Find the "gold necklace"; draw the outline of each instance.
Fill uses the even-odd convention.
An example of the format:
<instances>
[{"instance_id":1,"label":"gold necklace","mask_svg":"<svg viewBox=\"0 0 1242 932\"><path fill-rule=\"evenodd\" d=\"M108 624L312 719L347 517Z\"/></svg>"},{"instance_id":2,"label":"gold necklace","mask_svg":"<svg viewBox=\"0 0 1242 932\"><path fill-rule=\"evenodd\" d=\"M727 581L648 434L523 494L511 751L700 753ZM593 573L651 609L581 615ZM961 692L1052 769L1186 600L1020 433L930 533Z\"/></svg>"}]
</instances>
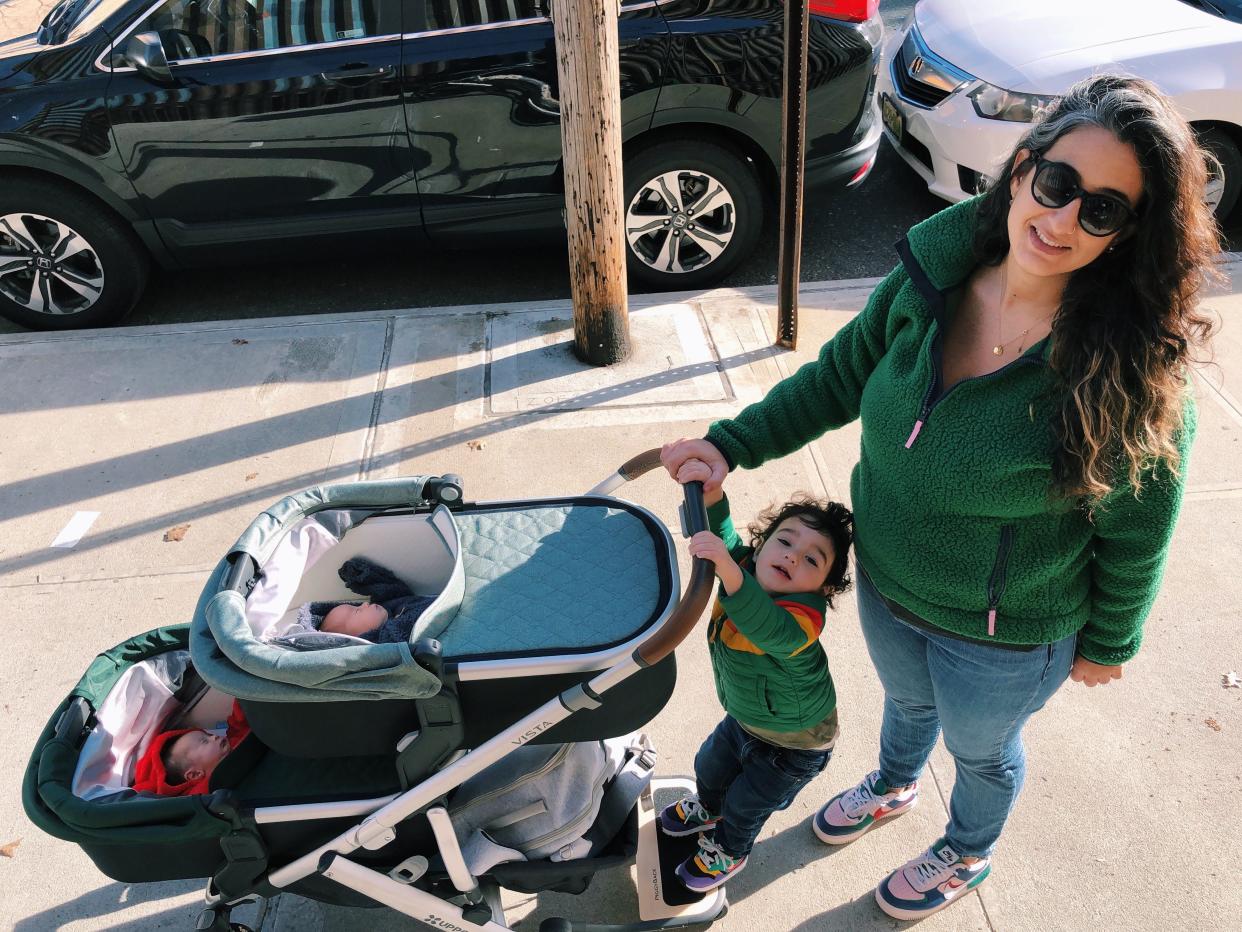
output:
<instances>
[{"instance_id":1,"label":"gold necklace","mask_svg":"<svg viewBox=\"0 0 1242 932\"><path fill-rule=\"evenodd\" d=\"M1017 336L1013 337L1006 341L1001 342L993 346L992 351L993 355L1000 356L1004 354L1004 348L1015 340L1025 336L1028 332L1037 325L1033 324L1022 331ZM1048 318L1043 318L1039 323L1043 323ZM998 338L1000 328L998 322ZM1018 351L1022 349L1021 343Z\"/></svg>"},{"instance_id":2,"label":"gold necklace","mask_svg":"<svg viewBox=\"0 0 1242 932\"><path fill-rule=\"evenodd\" d=\"M997 335L998 343L992 347L993 356L1000 356L1004 354L1005 347L1016 340L1025 337L1031 329L1046 322L1053 314L1046 315L1030 325L1015 336L1005 341L1000 341L1001 329L1003 322L1003 315L1004 301L1007 294L1007 267L1002 266L1001 273L1001 285L1002 295L998 317ZM1021 352L1022 344L1019 345L1019 352Z\"/></svg>"}]
</instances>

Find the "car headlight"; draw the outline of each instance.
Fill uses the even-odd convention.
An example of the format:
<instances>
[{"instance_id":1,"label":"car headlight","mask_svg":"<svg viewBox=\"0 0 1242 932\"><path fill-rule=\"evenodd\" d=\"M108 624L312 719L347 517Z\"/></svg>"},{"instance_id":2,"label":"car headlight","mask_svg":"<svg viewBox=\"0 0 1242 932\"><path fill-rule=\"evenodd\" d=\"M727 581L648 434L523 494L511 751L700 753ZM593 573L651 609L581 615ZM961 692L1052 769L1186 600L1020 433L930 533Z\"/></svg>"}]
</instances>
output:
<instances>
[{"instance_id":1,"label":"car headlight","mask_svg":"<svg viewBox=\"0 0 1242 932\"><path fill-rule=\"evenodd\" d=\"M1026 94L1014 92L986 83L982 83L968 94L978 115L987 119L1029 123L1039 119L1056 104L1059 98L1055 96Z\"/></svg>"}]
</instances>

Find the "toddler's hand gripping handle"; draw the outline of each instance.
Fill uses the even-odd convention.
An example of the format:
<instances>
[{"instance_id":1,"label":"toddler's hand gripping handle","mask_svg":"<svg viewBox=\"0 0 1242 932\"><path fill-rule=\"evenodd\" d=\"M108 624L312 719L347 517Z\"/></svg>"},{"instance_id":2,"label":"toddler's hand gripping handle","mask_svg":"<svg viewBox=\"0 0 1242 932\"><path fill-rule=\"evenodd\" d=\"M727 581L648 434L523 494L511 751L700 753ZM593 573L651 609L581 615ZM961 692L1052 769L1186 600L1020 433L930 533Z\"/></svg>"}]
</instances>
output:
<instances>
[{"instance_id":1,"label":"toddler's hand gripping handle","mask_svg":"<svg viewBox=\"0 0 1242 932\"><path fill-rule=\"evenodd\" d=\"M706 607L714 585L714 567L712 562L695 557L692 562L691 577L684 594L670 617L658 632L636 649L635 659L645 666L651 666L663 659L674 650L696 625ZM680 508L683 528L688 537L708 527L701 482L691 482L682 485L684 500ZM618 470L618 475L628 481L660 466L660 450L652 449L632 458Z\"/></svg>"}]
</instances>

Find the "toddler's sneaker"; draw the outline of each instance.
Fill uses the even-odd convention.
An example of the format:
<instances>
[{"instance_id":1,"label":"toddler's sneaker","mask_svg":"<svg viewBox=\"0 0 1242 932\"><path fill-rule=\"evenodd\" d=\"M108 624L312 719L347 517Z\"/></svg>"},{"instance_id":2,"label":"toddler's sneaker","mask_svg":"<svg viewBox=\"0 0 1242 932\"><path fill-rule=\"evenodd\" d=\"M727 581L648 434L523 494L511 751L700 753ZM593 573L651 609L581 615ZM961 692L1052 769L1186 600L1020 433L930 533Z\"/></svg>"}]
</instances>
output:
<instances>
[{"instance_id":1,"label":"toddler's sneaker","mask_svg":"<svg viewBox=\"0 0 1242 932\"><path fill-rule=\"evenodd\" d=\"M968 865L942 837L925 852L891 874L876 888L875 897L880 908L891 917L904 920L919 920L942 909L982 883L990 873L990 858L982 858Z\"/></svg>"},{"instance_id":2,"label":"toddler's sneaker","mask_svg":"<svg viewBox=\"0 0 1242 932\"><path fill-rule=\"evenodd\" d=\"M676 874L689 890L696 892L706 892L722 885L732 876L741 871L747 863L747 857L735 858L724 852L715 842L713 836L700 836L697 853L676 868Z\"/></svg>"},{"instance_id":3,"label":"toddler's sneaker","mask_svg":"<svg viewBox=\"0 0 1242 932\"><path fill-rule=\"evenodd\" d=\"M815 814L812 827L818 838L825 843L836 845L844 844L864 834L882 820L896 816L910 809L917 803L918 791L917 782L900 791L890 790L881 777L879 771L874 771L855 786L836 795Z\"/></svg>"},{"instance_id":4,"label":"toddler's sneaker","mask_svg":"<svg viewBox=\"0 0 1242 932\"><path fill-rule=\"evenodd\" d=\"M720 817L711 815L701 804L696 796L692 795L664 808L659 815L659 824L662 831L667 835L674 837L681 837L695 834L710 830L718 824Z\"/></svg>"}]
</instances>

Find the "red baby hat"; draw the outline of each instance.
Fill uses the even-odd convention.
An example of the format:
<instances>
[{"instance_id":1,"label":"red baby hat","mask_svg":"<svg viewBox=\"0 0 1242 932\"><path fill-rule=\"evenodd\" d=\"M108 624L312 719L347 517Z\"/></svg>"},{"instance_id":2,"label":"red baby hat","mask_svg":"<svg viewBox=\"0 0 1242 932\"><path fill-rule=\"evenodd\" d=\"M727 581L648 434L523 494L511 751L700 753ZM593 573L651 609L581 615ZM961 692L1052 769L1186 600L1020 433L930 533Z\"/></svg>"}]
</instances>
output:
<instances>
[{"instance_id":1,"label":"red baby hat","mask_svg":"<svg viewBox=\"0 0 1242 932\"><path fill-rule=\"evenodd\" d=\"M180 796L206 792L208 780L206 777L193 781L188 780L174 784L168 782L168 777L162 757L162 750L168 743L183 735L198 729L180 729L162 732L156 735L138 762L132 787L135 791L153 793L163 796Z\"/></svg>"}]
</instances>

